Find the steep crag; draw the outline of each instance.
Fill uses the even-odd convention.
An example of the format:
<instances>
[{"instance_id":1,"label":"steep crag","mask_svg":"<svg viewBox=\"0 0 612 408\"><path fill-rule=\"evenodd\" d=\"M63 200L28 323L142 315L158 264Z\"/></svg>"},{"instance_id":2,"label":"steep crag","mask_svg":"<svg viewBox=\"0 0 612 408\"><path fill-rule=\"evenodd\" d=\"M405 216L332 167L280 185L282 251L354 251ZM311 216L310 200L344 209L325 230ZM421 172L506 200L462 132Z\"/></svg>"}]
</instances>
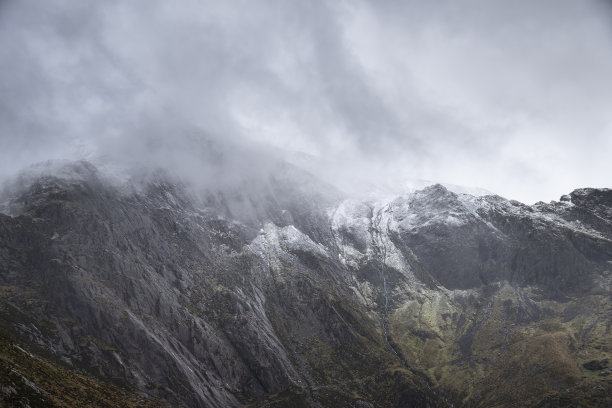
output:
<instances>
[{"instance_id":1,"label":"steep crag","mask_svg":"<svg viewBox=\"0 0 612 408\"><path fill-rule=\"evenodd\" d=\"M201 407L263 406L372 407L611 406L612 373L604 362L612 357L612 189L579 189L557 202L529 206L495 196L476 197L452 192L439 185L379 203L348 198L290 165L281 165L275 174L243 189L195 192L161 173L132 184L114 185L89 162L68 164L65 172L20 181L5 190L0 218L0 323L2 335L0 403L30 406L85 406L81 401L60 399L78 378L85 394L105 386L116 394L116 400L92 400L91 406L158 406L162 404ZM52 386L30 366L34 360L68 378Z\"/></svg>"}]
</instances>

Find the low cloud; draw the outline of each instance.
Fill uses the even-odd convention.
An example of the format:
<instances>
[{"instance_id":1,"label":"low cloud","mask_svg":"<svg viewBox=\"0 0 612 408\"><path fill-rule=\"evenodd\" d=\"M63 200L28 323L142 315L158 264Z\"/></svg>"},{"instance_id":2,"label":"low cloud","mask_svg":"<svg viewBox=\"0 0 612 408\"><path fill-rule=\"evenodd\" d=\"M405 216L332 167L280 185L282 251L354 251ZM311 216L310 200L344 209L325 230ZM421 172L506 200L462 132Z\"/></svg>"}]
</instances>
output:
<instances>
[{"instance_id":1,"label":"low cloud","mask_svg":"<svg viewBox=\"0 0 612 408\"><path fill-rule=\"evenodd\" d=\"M268 162L268 153L298 162L342 187L400 183L410 178L484 187L499 194L529 202L554 199L576 186L611 186L612 94L606 88L612 65L612 13L606 2L561 0L504 2L475 0L435 2L321 2L245 1L217 2L187 0L172 3L159 0L124 2L6 0L0 4L0 174L7 176L30 164L49 159L103 158L136 166L153 165L199 173L202 155L193 143L206 150L209 143L257 151L246 160L234 160L224 170L236 177Z\"/></svg>"}]
</instances>

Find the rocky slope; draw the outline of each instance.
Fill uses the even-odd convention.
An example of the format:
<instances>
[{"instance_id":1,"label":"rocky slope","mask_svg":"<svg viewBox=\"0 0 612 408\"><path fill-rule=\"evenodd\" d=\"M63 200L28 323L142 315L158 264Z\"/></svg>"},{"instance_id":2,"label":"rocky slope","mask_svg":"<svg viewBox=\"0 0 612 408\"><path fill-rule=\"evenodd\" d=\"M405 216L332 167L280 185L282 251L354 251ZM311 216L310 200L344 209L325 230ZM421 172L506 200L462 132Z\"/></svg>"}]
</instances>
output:
<instances>
[{"instance_id":1,"label":"rocky slope","mask_svg":"<svg viewBox=\"0 0 612 408\"><path fill-rule=\"evenodd\" d=\"M79 377L91 381L82 387L88 391L106 383L122 400L140 404L210 407L254 406L373 407L611 406L612 372L607 363L612 351L612 190L578 189L558 202L528 206L495 196L476 197L454 193L439 185L381 202L350 199L289 165L282 165L269 177L239 188L196 192L160 173L120 186L108 181L92 164L81 162L68 165L61 172L19 180L4 192L0 221L0 319L3 349L0 400L7 404L17 401L34 406L82 406L57 399L66 391L27 370L33 358L64 374L67 390ZM115 406L122 403L97 400L93 406ZM6 350L23 350L19 358Z\"/></svg>"}]
</instances>

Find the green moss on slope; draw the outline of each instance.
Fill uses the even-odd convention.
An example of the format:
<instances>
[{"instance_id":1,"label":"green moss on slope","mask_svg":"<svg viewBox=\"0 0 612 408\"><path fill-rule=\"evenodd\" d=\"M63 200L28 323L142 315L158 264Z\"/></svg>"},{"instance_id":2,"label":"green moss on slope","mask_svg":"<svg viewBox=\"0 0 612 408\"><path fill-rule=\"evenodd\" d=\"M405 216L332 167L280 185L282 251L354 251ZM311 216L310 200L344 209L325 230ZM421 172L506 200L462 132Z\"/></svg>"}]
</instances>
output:
<instances>
[{"instance_id":1,"label":"green moss on slope","mask_svg":"<svg viewBox=\"0 0 612 408\"><path fill-rule=\"evenodd\" d=\"M62 366L61 364L32 353L27 346L11 341L4 336L0 336L0 406L5 407L21 406L40 407L77 407L81 408L92 407L159 407L164 405L157 401L153 401L139 396L117 387L78 373Z\"/></svg>"}]
</instances>

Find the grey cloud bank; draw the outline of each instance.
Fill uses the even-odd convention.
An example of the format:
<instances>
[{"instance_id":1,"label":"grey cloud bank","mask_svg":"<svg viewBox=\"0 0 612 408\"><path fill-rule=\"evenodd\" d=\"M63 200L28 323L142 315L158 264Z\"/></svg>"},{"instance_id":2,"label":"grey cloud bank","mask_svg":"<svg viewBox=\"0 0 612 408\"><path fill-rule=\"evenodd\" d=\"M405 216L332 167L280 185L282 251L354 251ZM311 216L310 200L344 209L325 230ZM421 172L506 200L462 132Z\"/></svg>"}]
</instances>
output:
<instances>
[{"instance_id":1,"label":"grey cloud bank","mask_svg":"<svg viewBox=\"0 0 612 408\"><path fill-rule=\"evenodd\" d=\"M8 1L0 2L0 174L7 176L30 164L53 158L105 157L118 161L198 169L199 153L191 148L193 138L225 144L257 146L257 150L296 158L341 187L360 179L364 184L400 184L408 179L423 179L479 187L526 202L555 199L574 188L585 186L603 187L612 185L612 90L608 84L612 65L612 9L603 1L497 1L387 2L177 1ZM237 160L236 175L244 170Z\"/></svg>"}]
</instances>

